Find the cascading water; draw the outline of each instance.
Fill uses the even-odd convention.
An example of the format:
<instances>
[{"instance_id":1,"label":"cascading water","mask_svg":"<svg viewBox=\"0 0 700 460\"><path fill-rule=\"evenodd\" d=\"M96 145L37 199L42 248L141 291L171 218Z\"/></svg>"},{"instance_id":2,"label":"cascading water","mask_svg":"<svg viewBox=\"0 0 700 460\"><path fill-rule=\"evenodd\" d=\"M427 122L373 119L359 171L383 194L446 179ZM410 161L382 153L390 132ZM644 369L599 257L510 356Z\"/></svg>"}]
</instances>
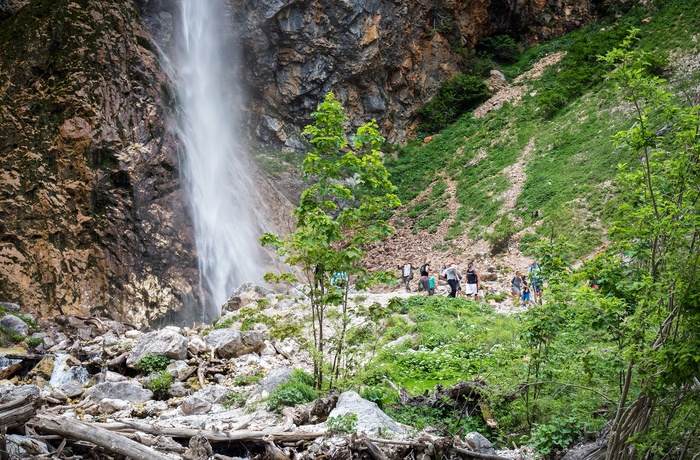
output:
<instances>
[{"instance_id":1,"label":"cascading water","mask_svg":"<svg viewBox=\"0 0 700 460\"><path fill-rule=\"evenodd\" d=\"M254 188L251 169L237 132L241 102L241 92L236 90L236 48L225 29L222 18L231 15L225 13L223 0L181 0L182 31L178 58L179 92L183 113L180 128L186 151L185 168L193 211L200 273L200 287L210 296L202 316L210 318L218 316L220 307L237 286L246 281L260 281L262 273L259 262L258 226L254 210Z\"/></svg>"}]
</instances>

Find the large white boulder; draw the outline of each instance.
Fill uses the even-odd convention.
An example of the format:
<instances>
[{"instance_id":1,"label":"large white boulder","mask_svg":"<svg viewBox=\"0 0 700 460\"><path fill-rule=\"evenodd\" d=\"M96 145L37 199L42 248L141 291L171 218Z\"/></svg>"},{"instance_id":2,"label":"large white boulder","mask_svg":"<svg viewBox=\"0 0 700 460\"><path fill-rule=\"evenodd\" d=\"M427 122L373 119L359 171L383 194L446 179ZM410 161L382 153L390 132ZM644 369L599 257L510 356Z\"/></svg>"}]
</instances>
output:
<instances>
[{"instance_id":1,"label":"large white boulder","mask_svg":"<svg viewBox=\"0 0 700 460\"><path fill-rule=\"evenodd\" d=\"M247 331L243 332L231 329L215 329L208 334L205 339L206 343L220 358L227 359L234 358L251 353L259 353L264 349L265 345L262 335L258 332L254 331Z\"/></svg>"},{"instance_id":2,"label":"large white boulder","mask_svg":"<svg viewBox=\"0 0 700 460\"><path fill-rule=\"evenodd\" d=\"M357 414L357 431L365 433L369 435L376 436L380 434L386 437L397 437L406 435L406 430L399 424L383 412L376 403L366 400L353 391L341 393L336 406L329 414L329 418L344 416L351 414Z\"/></svg>"},{"instance_id":3,"label":"large white boulder","mask_svg":"<svg viewBox=\"0 0 700 460\"><path fill-rule=\"evenodd\" d=\"M122 400L132 402L144 402L152 399L153 393L149 390L143 388L137 381L124 381L120 382L103 382L87 389L84 394L85 398L89 398L97 403L104 399Z\"/></svg>"},{"instance_id":4,"label":"large white boulder","mask_svg":"<svg viewBox=\"0 0 700 460\"><path fill-rule=\"evenodd\" d=\"M185 360L187 356L188 339L177 332L178 331L168 328L162 330L150 332L141 336L137 341L133 349L131 350L127 359L127 365L132 367L136 365L140 359L149 354L161 355L171 359L180 360Z\"/></svg>"}]
</instances>

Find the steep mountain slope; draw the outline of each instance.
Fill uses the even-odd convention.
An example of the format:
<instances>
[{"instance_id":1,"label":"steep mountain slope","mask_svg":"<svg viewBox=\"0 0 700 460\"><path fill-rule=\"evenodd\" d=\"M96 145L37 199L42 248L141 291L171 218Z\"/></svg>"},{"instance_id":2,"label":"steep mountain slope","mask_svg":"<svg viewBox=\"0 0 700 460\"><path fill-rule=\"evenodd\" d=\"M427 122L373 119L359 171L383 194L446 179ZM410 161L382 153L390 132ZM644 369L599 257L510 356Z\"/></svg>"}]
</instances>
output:
<instances>
[{"instance_id":1,"label":"steep mountain slope","mask_svg":"<svg viewBox=\"0 0 700 460\"><path fill-rule=\"evenodd\" d=\"M614 133L629 126L632 107L620 102L616 88L605 80L607 69L597 63L597 56L618 45L631 26L642 28L640 46L650 51L662 64L669 55L668 65L660 64L660 70L678 91L695 90L700 76L697 69L698 39L694 27L700 18L691 1L670 3L657 9L639 9L611 23L594 25L543 46L529 49L518 64L502 67L512 80L511 86L503 82L501 95L478 109L479 118L468 115L441 133L398 149L387 160L392 179L399 188L404 205L394 217L397 233L388 243L369 252L368 263L379 268L390 268L407 259L413 263L431 260L434 268L449 260L481 262L481 269L500 266L512 270L525 268L533 256L536 243L554 241L571 243L570 256L577 259L592 253L604 243L609 220L617 209L615 178L618 163L639 161L614 143ZM598 66L580 91L558 81L559 75L571 73L585 74L590 66ZM557 57L540 77L523 74L522 69L547 60L549 55ZM553 94L564 99L564 104L544 115ZM496 106L504 104L503 108L484 113ZM559 53L570 51L565 58Z\"/></svg>"}]
</instances>

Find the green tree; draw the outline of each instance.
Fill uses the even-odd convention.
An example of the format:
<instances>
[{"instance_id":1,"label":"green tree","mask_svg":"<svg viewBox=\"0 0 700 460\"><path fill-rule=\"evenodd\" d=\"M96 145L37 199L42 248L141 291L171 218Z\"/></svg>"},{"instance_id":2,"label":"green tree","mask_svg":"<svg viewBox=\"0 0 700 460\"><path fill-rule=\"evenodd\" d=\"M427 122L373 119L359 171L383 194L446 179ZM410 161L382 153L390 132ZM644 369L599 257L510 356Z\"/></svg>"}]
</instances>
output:
<instances>
[{"instance_id":1,"label":"green tree","mask_svg":"<svg viewBox=\"0 0 700 460\"><path fill-rule=\"evenodd\" d=\"M382 161L380 148L385 138L379 135L377 122L373 120L358 128L356 134L348 139L343 131L346 119L341 105L330 92L312 115L315 123L306 127L303 133L309 136L313 149L307 155L302 166L303 178L313 183L302 194L294 215L297 220L296 231L285 237L267 233L261 237L261 242L274 248L287 264L298 267L301 272L311 307L314 342L314 384L317 389L322 389L327 354L332 353L330 373L331 383L338 375L348 325L347 294L351 277L359 289L374 283L391 281L392 275L386 272L369 272L360 264L365 254L363 247L392 235L393 229L382 216L385 211L398 207L400 203ZM330 306L340 306L343 319L332 350L327 349L328 339L325 335L326 313ZM267 279L297 282L296 276L288 273L278 276L268 274Z\"/></svg>"},{"instance_id":2,"label":"green tree","mask_svg":"<svg viewBox=\"0 0 700 460\"><path fill-rule=\"evenodd\" d=\"M621 209L622 216L613 229L614 244L600 257L617 263L618 267L603 270L602 295L615 296L627 303L627 311L621 312L625 332L623 355L626 363L621 382L621 394L611 429L607 453L607 460L615 460L671 456L682 459L690 452L699 452L698 429L700 358L700 288L698 283L700 212L700 109L696 97L683 101L670 92L666 82L653 74L654 56L633 48L637 32L633 30L621 47L607 53L603 60L616 67L611 77L617 79L637 121L632 128L617 135L617 141L630 147L638 160L637 166L623 165L620 177L623 185L629 192L630 199Z\"/></svg>"}]
</instances>

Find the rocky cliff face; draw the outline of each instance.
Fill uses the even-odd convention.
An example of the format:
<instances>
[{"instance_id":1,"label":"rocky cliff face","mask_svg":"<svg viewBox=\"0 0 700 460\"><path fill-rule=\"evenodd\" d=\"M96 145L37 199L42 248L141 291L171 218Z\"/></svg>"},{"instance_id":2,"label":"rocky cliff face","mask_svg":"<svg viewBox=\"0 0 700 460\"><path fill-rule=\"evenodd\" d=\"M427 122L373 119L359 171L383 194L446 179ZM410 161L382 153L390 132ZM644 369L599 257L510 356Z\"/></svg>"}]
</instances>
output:
<instances>
[{"instance_id":1,"label":"rocky cliff face","mask_svg":"<svg viewBox=\"0 0 700 460\"><path fill-rule=\"evenodd\" d=\"M99 313L140 324L161 320L197 302L197 269L191 223L178 171L179 142L168 128L174 113L174 90L157 59L155 43L170 53L180 18L177 0L0 0L0 300L17 302L44 315ZM251 143L294 151L305 147L297 134L326 92L333 89L357 125L375 116L389 140L398 141L411 132L415 112L445 79L458 72L461 56L483 36L507 32L532 40L548 38L583 24L595 14L594 5L602 2L583 0L340 0L225 0L232 14L228 18L231 34L238 36L242 54L240 72L248 89L247 117Z\"/></svg>"},{"instance_id":2,"label":"rocky cliff face","mask_svg":"<svg viewBox=\"0 0 700 460\"><path fill-rule=\"evenodd\" d=\"M331 2L316 0L285 1L275 0L229 0L235 11L235 31L240 34L245 58L244 75L250 89L251 103L251 130L263 145L296 149L301 144L296 134L298 127L310 122L309 115L327 92L332 89L345 106L356 125L375 117L390 141L399 142L412 131L415 113L435 92L440 83L458 72L460 63L481 37L507 33L531 42L553 37L584 24L595 15L595 2L584 0L448 0L426 1L402 0L348 0Z\"/></svg>"},{"instance_id":3,"label":"rocky cliff face","mask_svg":"<svg viewBox=\"0 0 700 460\"><path fill-rule=\"evenodd\" d=\"M4 2L0 28L0 299L20 303L26 308L45 315L97 313L140 324L159 320L196 302L197 268L189 219L178 173L178 141L167 126L172 114L170 85L157 60L151 40L133 3L102 0L37 0L30 2Z\"/></svg>"}]
</instances>

